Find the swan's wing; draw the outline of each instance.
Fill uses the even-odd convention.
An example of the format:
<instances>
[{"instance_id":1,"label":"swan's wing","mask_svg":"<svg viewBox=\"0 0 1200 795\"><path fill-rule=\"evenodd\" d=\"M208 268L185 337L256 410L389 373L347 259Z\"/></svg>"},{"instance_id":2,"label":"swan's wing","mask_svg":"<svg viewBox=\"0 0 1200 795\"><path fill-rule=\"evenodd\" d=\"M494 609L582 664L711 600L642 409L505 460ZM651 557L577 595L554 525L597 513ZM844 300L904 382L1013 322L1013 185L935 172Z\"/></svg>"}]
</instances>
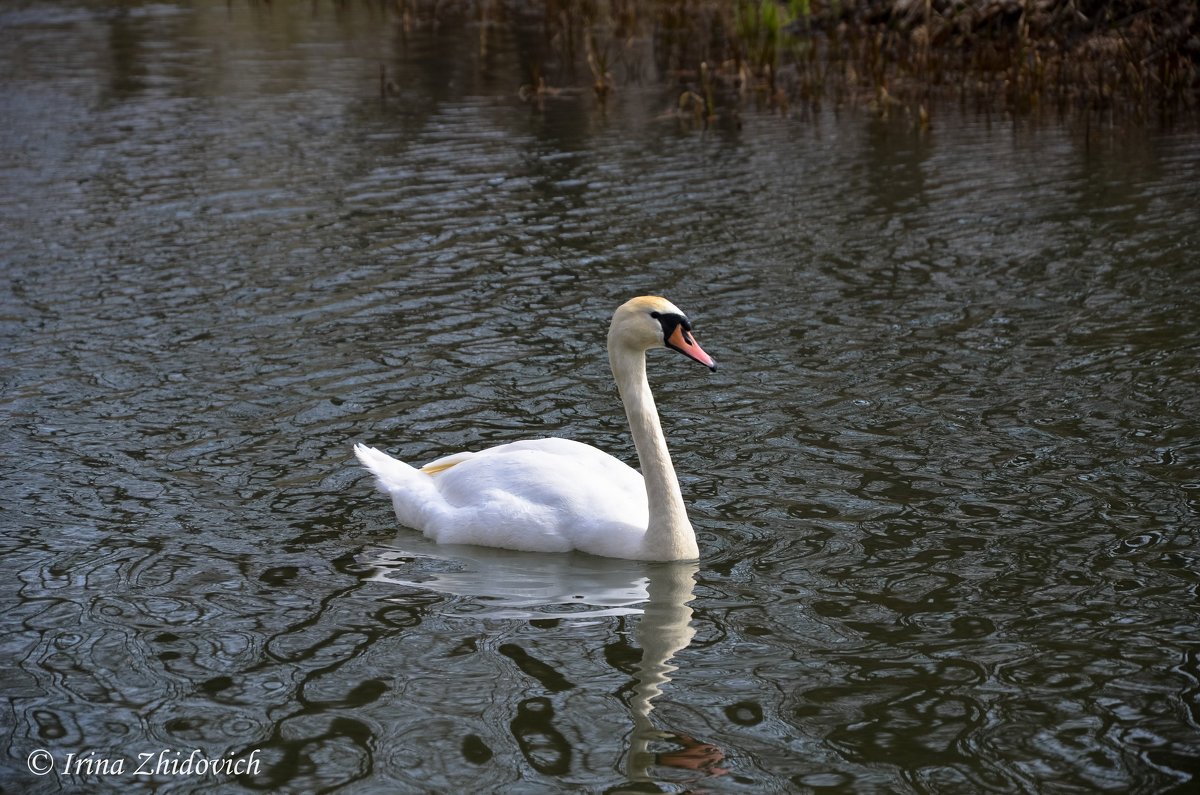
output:
<instances>
[{"instance_id":1,"label":"swan's wing","mask_svg":"<svg viewBox=\"0 0 1200 795\"><path fill-rule=\"evenodd\" d=\"M450 510L446 522L435 528L421 528L440 543L466 543L525 550L564 551L575 549L610 556L634 556L641 544L648 518L644 481L637 471L594 447L565 439L551 438L500 445L460 459L434 473L431 479Z\"/></svg>"}]
</instances>

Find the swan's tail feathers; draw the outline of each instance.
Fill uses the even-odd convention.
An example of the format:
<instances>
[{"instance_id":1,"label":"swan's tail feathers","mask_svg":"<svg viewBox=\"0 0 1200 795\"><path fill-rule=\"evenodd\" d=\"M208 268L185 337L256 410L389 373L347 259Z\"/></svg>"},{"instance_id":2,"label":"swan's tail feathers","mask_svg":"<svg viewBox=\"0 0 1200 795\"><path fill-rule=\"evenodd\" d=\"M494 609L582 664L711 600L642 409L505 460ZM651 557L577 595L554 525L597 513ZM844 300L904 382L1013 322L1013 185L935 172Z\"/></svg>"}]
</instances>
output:
<instances>
[{"instance_id":1,"label":"swan's tail feathers","mask_svg":"<svg viewBox=\"0 0 1200 795\"><path fill-rule=\"evenodd\" d=\"M431 518L430 513L445 503L436 487L432 478L413 467L387 455L376 449L362 444L356 444L354 448L355 455L363 466L375 475L379 490L391 496L398 519L407 526L424 531Z\"/></svg>"},{"instance_id":2,"label":"swan's tail feathers","mask_svg":"<svg viewBox=\"0 0 1200 795\"><path fill-rule=\"evenodd\" d=\"M356 456L362 465L377 477L379 489L390 494L394 488L402 486L412 479L417 471L409 465L391 457L376 449L362 444L355 444L354 451Z\"/></svg>"}]
</instances>

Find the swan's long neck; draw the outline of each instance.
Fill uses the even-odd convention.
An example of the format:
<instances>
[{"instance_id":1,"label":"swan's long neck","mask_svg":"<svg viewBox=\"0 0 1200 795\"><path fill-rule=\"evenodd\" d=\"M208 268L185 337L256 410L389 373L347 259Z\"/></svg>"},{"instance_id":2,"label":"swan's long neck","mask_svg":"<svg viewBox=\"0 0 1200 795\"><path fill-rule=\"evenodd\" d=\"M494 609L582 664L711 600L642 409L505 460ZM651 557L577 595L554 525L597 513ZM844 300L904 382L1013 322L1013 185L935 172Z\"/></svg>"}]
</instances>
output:
<instances>
[{"instance_id":1,"label":"swan's long neck","mask_svg":"<svg viewBox=\"0 0 1200 795\"><path fill-rule=\"evenodd\" d=\"M613 344L610 339L609 355L611 367L623 402L646 487L650 522L642 545L645 557L654 560L692 560L700 557L694 531L688 519L679 485L670 457L654 400L646 374L645 351Z\"/></svg>"}]
</instances>

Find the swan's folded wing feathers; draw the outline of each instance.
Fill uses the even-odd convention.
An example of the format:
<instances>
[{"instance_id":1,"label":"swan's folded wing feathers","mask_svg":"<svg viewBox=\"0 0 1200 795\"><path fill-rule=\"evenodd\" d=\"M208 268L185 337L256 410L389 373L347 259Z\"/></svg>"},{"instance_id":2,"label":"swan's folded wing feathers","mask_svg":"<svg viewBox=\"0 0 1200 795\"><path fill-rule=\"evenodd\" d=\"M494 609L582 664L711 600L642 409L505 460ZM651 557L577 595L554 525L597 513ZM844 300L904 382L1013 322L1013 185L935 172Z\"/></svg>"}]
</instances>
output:
<instances>
[{"instance_id":1,"label":"swan's folded wing feathers","mask_svg":"<svg viewBox=\"0 0 1200 795\"><path fill-rule=\"evenodd\" d=\"M646 525L647 513L644 485L640 474L618 460L590 446L564 439L553 438L515 442L484 450L431 479L454 515L437 540L546 551L588 550L597 544L636 545Z\"/></svg>"}]
</instances>

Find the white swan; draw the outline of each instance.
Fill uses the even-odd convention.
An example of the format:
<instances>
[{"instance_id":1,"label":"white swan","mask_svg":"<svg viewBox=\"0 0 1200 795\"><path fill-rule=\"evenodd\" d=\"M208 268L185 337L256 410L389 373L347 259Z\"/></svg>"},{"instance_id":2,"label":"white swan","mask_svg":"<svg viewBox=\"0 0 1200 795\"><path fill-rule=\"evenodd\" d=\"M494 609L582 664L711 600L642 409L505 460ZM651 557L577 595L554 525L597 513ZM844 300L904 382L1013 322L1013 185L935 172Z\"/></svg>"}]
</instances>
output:
<instances>
[{"instance_id":1,"label":"white swan","mask_svg":"<svg viewBox=\"0 0 1200 795\"><path fill-rule=\"evenodd\" d=\"M464 452L442 457L418 469L359 443L354 448L359 461L376 476L380 490L390 495L399 521L440 543L473 544L527 551L560 552L575 550L608 557L657 561L698 559L697 541L686 512L646 374L645 351L668 346L715 370L715 361L693 340L690 324L681 311L663 298L643 296L628 301L615 311L608 334L609 360L631 429L643 474L592 446L560 438L519 441L476 452Z\"/></svg>"}]
</instances>

